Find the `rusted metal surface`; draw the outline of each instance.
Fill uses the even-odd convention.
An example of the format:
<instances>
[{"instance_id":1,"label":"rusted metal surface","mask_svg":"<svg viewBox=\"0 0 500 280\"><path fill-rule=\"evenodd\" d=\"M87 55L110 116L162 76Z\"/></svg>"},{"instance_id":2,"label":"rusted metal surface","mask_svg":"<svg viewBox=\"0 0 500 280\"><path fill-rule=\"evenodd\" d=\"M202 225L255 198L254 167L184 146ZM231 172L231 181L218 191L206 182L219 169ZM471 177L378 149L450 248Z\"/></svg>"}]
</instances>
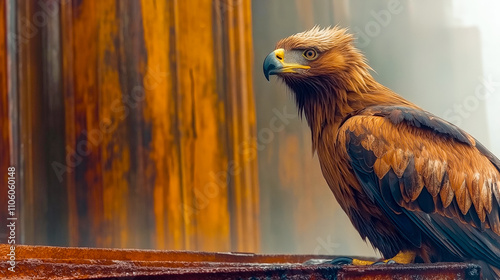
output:
<instances>
[{"instance_id":1,"label":"rusted metal surface","mask_svg":"<svg viewBox=\"0 0 500 280\"><path fill-rule=\"evenodd\" d=\"M455 263L368 266L364 267L354 266L335 266L326 264L312 265L305 265L304 262L312 258L335 258L331 256L293 255L264 255L233 253L220 253L177 251L136 250L128 249L65 248L61 247L29 246L17 246L15 272L10 272L7 256L10 250L9 246L1 244L0 249L0 279L161 279L316 279L464 279L468 280L479 279L480 268L474 264Z\"/></svg>"}]
</instances>

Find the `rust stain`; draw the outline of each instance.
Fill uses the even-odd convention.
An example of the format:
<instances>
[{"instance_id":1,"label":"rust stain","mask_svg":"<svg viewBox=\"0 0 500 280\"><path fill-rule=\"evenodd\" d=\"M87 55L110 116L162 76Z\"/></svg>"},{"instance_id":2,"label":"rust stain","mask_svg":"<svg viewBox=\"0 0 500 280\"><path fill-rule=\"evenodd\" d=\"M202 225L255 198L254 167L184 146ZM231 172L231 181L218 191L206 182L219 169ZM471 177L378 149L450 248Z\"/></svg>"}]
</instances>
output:
<instances>
[{"instance_id":1,"label":"rust stain","mask_svg":"<svg viewBox=\"0 0 500 280\"><path fill-rule=\"evenodd\" d=\"M227 130L229 135L228 140L229 162L226 174L229 183L231 206L231 234L233 250L245 251L258 250L260 242L260 229L254 225L259 223L259 196L255 142L256 137L255 116L252 82L252 53L251 17L251 2L246 0L232 0L230 1L214 1L216 9L215 19L217 42L222 42L218 47L216 57L220 57L219 65L220 71L226 78L223 85L225 91L225 98Z\"/></svg>"},{"instance_id":2,"label":"rust stain","mask_svg":"<svg viewBox=\"0 0 500 280\"><path fill-rule=\"evenodd\" d=\"M156 231L156 248L170 248L179 249L184 247L183 225L182 214L179 207L174 207L182 201L180 177L178 147L176 143L176 136L171 133L176 124L170 113L175 111L174 87L170 70L170 61L168 55L171 50L171 35L168 31L171 26L172 8L168 1L149 1L145 0L141 2L143 22L145 46L148 54L147 67L149 71L143 81L147 98L145 102L148 109L144 119L152 123L152 131L153 137L152 148L149 155L155 164L154 201L154 207Z\"/></svg>"},{"instance_id":3,"label":"rust stain","mask_svg":"<svg viewBox=\"0 0 500 280\"><path fill-rule=\"evenodd\" d=\"M179 95L179 129L181 142L180 147L183 168L182 172L181 181L184 188L183 201L190 209L189 213L185 213L186 221L187 249L206 250L230 250L230 238L227 188L225 184L217 184L211 175L227 169L227 155L219 140L219 130L223 129L225 124L219 121L218 102L218 95L216 91L216 77L215 69L212 2L189 1L177 1L175 6L176 22L175 28L177 52L177 83Z\"/></svg>"},{"instance_id":4,"label":"rust stain","mask_svg":"<svg viewBox=\"0 0 500 280\"><path fill-rule=\"evenodd\" d=\"M61 25L66 27L61 29L62 71L62 83L64 99L65 115L65 137L66 147L71 147L75 145L69 145L76 142L74 133L75 129L75 96L73 84L74 82L74 76L73 69L74 65L73 52L73 33L71 27L73 20L73 9L71 3L62 2L60 7L61 15ZM65 184L68 191L68 216L69 246L77 246L80 234L78 228L79 218L77 214L76 205L77 196L76 195L74 175L70 173L71 169L70 162L71 155L66 150L65 163L67 172L66 177Z\"/></svg>"},{"instance_id":5,"label":"rust stain","mask_svg":"<svg viewBox=\"0 0 500 280\"><path fill-rule=\"evenodd\" d=\"M66 131L71 135L66 143L75 158L75 163L66 163L74 169L68 176L72 188L69 192L75 196L75 204L70 204L70 208L75 212L70 214L78 217L75 226L78 230L77 237L72 241L76 244L91 246L104 241L100 240L91 240L90 236L102 236L102 222L103 200L102 195L103 181L100 158L102 154L102 149L101 145L94 146L90 145L86 133L99 128L97 66L97 53L98 43L88 43L97 41L98 25L100 14L96 12L96 2L82 2L77 9L79 13L75 14L74 3L68 4L69 13L71 24L66 26L71 29L71 37L66 41L67 45L62 47L67 51L66 55L72 58L71 63L63 73L63 80L73 82L67 85L71 90L74 103L67 113L71 115L68 121L74 120L72 127ZM73 77L67 79L68 74Z\"/></svg>"},{"instance_id":6,"label":"rust stain","mask_svg":"<svg viewBox=\"0 0 500 280\"><path fill-rule=\"evenodd\" d=\"M127 141L119 141L126 137L126 125L125 120L127 113L124 108L129 105L124 104L123 99L124 94L120 85L119 72L119 51L115 43L118 39L118 27L120 23L116 9L116 4L114 0L98 1L97 10L99 14L99 26L97 36L97 85L99 96L97 103L99 108L98 123L109 122L110 130L94 129L101 135L102 139L97 145L102 146L103 176L103 188L102 192L103 208L103 219L102 244L110 244L114 247L125 247L129 243L128 218L131 214L127 208L129 192L127 175L130 170L130 153Z\"/></svg>"}]
</instances>

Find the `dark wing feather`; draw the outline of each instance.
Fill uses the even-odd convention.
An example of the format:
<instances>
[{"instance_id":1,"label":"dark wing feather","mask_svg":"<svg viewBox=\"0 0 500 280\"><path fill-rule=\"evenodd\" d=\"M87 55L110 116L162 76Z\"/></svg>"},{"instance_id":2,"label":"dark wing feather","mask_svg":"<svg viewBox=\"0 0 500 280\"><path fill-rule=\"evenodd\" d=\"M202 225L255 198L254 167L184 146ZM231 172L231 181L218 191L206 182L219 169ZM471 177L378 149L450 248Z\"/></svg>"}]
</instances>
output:
<instances>
[{"instance_id":1,"label":"dark wing feather","mask_svg":"<svg viewBox=\"0 0 500 280\"><path fill-rule=\"evenodd\" d=\"M449 136L456 140L467 144L472 145L468 136L468 134L459 128L440 118L428 112L421 110L415 110L417 109L401 106L373 106L363 110L365 114L372 114L375 116L382 116L388 119L394 124L398 124L403 122L414 127L432 130L436 133Z\"/></svg>"},{"instance_id":2,"label":"dark wing feather","mask_svg":"<svg viewBox=\"0 0 500 280\"><path fill-rule=\"evenodd\" d=\"M378 179L376 175L373 171L373 168L367 165L366 157L370 158L375 157L374 153L363 148L357 137L351 134L352 143L359 143L351 146L349 150L349 154L353 160L352 165L357 177L360 181L362 186L371 189L378 189L379 187ZM404 215L399 215L388 207L384 207L383 211L392 222L397 225L397 228L403 236L415 246L420 247L422 239L420 233L408 217ZM381 205L388 206L388 205L378 191L365 192L369 198L373 200L376 204ZM393 207L401 208L395 204L393 199L389 199L393 206Z\"/></svg>"},{"instance_id":3,"label":"dark wing feather","mask_svg":"<svg viewBox=\"0 0 500 280\"><path fill-rule=\"evenodd\" d=\"M421 242L420 232L452 254L463 259L476 259L481 260L500 268L500 225L498 216L500 201L500 161L469 135L457 127L427 112L405 107L383 106L375 106L359 112L344 121L338 135L338 141L345 144L346 154L364 192L387 216L406 239L416 246Z\"/></svg>"}]
</instances>

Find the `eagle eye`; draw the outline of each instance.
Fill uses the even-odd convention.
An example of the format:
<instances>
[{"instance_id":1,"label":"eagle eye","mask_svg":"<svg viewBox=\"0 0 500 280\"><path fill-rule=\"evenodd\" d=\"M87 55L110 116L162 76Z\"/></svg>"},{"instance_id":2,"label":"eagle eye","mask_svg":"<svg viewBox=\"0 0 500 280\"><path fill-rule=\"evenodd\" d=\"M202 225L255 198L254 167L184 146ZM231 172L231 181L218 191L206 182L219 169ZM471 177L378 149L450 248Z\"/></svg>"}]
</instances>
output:
<instances>
[{"instance_id":1,"label":"eagle eye","mask_svg":"<svg viewBox=\"0 0 500 280\"><path fill-rule=\"evenodd\" d=\"M306 59L311 60L313 60L317 58L317 54L318 55L316 50L314 49L306 49L303 53L303 55Z\"/></svg>"}]
</instances>

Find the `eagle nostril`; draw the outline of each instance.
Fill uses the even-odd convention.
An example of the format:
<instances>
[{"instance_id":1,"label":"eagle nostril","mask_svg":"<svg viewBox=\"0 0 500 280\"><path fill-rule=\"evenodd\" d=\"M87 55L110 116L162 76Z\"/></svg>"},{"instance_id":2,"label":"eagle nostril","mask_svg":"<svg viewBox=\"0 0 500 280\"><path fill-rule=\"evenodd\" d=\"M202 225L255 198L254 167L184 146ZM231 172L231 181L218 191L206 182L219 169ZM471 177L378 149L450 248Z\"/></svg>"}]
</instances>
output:
<instances>
[{"instance_id":1,"label":"eagle nostril","mask_svg":"<svg viewBox=\"0 0 500 280\"><path fill-rule=\"evenodd\" d=\"M277 54L276 53L276 58L281 61L282 59L283 61L283 57L281 55Z\"/></svg>"}]
</instances>

